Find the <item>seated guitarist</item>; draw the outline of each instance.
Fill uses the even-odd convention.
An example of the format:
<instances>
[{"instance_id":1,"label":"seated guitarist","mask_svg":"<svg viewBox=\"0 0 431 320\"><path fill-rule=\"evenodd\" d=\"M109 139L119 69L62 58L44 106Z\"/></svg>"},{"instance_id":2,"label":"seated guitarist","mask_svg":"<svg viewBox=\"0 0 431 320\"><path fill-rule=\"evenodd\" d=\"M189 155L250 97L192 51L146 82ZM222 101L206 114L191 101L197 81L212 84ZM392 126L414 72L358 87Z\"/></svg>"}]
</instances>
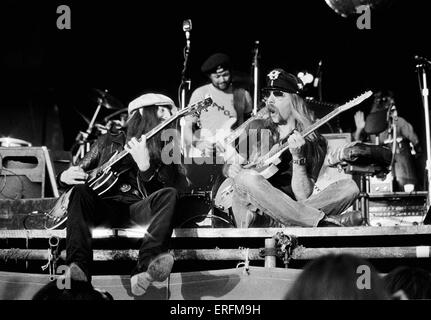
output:
<instances>
[{"instance_id":1,"label":"seated guitarist","mask_svg":"<svg viewBox=\"0 0 431 320\"><path fill-rule=\"evenodd\" d=\"M134 295L143 295L152 281L164 281L170 274L173 264L173 256L167 253L168 245L173 229L174 210L177 202L177 189L186 185L186 178L179 165L166 165L162 163L161 155L163 144L159 133L147 141L144 135L177 110L174 103L170 98L160 94L149 93L141 96L131 102L128 107L127 133L108 134L101 136L77 166L71 167L58 176L62 186L74 186L69 202L68 210L66 248L70 273L72 280L91 281L91 269L92 258L91 229L98 226L115 227L133 226L146 227L146 232L139 251L139 258L131 277L131 290ZM84 182L88 177L87 172L107 162L115 152L124 150L131 153L120 161L118 171L125 171L119 176L119 180L106 193L99 195ZM137 140L143 135L142 141Z\"/></svg>"},{"instance_id":2,"label":"seated guitarist","mask_svg":"<svg viewBox=\"0 0 431 320\"><path fill-rule=\"evenodd\" d=\"M226 164L223 171L226 177L232 178L234 182L234 189L232 203L232 209L237 227L272 227L295 226L311 227L324 226L347 226L360 224L362 219L358 212L339 215L352 204L360 192L354 181L350 180L337 181L319 193L312 195L314 187L326 154L327 144L325 139L317 133L312 133L304 139L299 133L311 125L314 121L313 116L301 95L302 85L301 81L294 76L281 69L276 69L267 74L267 86L263 90L263 95L270 114L266 127L270 129L276 143L287 139L290 148L281 155L281 163L277 164L278 172L267 180L254 169L244 169L237 160L231 160L230 164Z\"/></svg>"}]
</instances>

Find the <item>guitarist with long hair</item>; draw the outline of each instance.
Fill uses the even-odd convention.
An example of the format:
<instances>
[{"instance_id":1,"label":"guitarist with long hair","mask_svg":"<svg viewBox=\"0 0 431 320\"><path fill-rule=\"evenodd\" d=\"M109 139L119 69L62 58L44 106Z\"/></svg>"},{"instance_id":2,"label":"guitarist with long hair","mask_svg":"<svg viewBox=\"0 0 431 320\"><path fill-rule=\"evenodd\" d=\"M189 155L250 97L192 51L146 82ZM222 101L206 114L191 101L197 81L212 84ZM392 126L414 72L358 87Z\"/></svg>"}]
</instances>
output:
<instances>
[{"instance_id":1,"label":"guitarist with long hair","mask_svg":"<svg viewBox=\"0 0 431 320\"><path fill-rule=\"evenodd\" d=\"M78 165L71 167L59 175L60 184L64 187L74 186L70 197L68 209L66 246L67 256L67 263L70 267L70 275L73 280L84 281L91 281L91 266L93 258L91 232L94 227L126 227L135 226L147 228L139 252L139 258L131 277L131 290L134 295L143 295L152 281L164 281L170 274L173 264L173 256L167 253L170 238L172 233L178 190L187 186L185 174L180 164L165 165L162 160L162 149L166 143L176 143L175 139L169 142L162 142L160 132L147 141L143 135L176 112L175 104L169 97L159 94L149 93L141 96L131 102L128 107L129 115L126 134L122 132L116 135L108 133L98 139ZM119 162L115 171L121 173L117 182L107 192L100 195L85 183L89 170L100 167L114 155L124 149L130 154Z\"/></svg>"},{"instance_id":2,"label":"guitarist with long hair","mask_svg":"<svg viewBox=\"0 0 431 320\"><path fill-rule=\"evenodd\" d=\"M223 171L226 177L233 179L234 189L232 203L232 209L237 227L272 227L295 226L311 227L322 226L345 226L361 224L361 216L356 212L340 215L345 210L352 204L359 194L359 189L353 180L338 180L319 193L313 195L314 185L317 179L327 151L327 144L325 138L314 132L304 138L300 133L315 122L313 114L308 107L306 101L301 97L303 85L298 78L282 69L274 69L267 76L267 84L263 91L263 96L270 115L269 119L265 121L260 120L264 128L270 130L269 138L277 145L287 141L289 148L281 156L277 165L278 171L267 179L256 170L240 164L234 157L224 167Z\"/></svg>"}]
</instances>

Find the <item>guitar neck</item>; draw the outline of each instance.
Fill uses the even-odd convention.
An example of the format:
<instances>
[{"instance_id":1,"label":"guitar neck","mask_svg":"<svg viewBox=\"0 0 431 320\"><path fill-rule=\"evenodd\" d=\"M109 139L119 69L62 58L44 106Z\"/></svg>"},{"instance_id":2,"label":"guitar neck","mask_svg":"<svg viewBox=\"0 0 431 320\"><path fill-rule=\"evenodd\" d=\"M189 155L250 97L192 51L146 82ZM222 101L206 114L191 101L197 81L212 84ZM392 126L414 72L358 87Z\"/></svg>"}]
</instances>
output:
<instances>
[{"instance_id":1,"label":"guitar neck","mask_svg":"<svg viewBox=\"0 0 431 320\"><path fill-rule=\"evenodd\" d=\"M301 136L304 138L338 115L343 111L341 108L337 108L322 118L317 121L302 132L301 131ZM288 147L288 143L286 140L286 142L282 144L278 147L272 150L266 154L255 161L255 163L261 163L271 158L277 154L284 152Z\"/></svg>"},{"instance_id":2,"label":"guitar neck","mask_svg":"<svg viewBox=\"0 0 431 320\"><path fill-rule=\"evenodd\" d=\"M165 128L174 121L187 112L184 112L180 111L180 112L161 123L145 134L146 139L148 140L155 136L158 133ZM126 156L129 152L127 150L123 150L117 154L117 156L100 167L101 172L102 171L110 167ZM142 137L138 139L138 142L142 141Z\"/></svg>"},{"instance_id":3,"label":"guitar neck","mask_svg":"<svg viewBox=\"0 0 431 320\"><path fill-rule=\"evenodd\" d=\"M264 107L253 116L248 119L244 122L238 127L228 136L224 139L224 144L229 145L233 143L244 131L247 126L253 121L257 119L261 119L266 115L268 111L267 107Z\"/></svg>"}]
</instances>

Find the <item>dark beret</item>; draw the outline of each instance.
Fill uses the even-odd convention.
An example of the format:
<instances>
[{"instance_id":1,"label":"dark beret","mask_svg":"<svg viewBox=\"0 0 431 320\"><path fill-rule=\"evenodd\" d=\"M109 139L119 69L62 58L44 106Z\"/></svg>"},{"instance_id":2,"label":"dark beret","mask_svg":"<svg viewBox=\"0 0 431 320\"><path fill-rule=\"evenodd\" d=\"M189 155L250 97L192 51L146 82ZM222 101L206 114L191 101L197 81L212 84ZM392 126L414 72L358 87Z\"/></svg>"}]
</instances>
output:
<instances>
[{"instance_id":1,"label":"dark beret","mask_svg":"<svg viewBox=\"0 0 431 320\"><path fill-rule=\"evenodd\" d=\"M206 61L202 64L201 69L201 71L206 74L211 73L220 67L224 69L230 69L230 60L229 56L223 53L216 53L207 58Z\"/></svg>"}]
</instances>

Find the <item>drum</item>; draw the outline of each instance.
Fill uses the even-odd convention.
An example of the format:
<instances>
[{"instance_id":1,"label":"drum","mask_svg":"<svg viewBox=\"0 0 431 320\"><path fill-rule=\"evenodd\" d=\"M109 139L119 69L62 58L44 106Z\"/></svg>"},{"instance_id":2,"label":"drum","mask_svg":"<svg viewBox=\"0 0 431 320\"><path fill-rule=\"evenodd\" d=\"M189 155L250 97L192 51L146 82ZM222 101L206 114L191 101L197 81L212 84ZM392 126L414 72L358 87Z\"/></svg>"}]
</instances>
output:
<instances>
[{"instance_id":1,"label":"drum","mask_svg":"<svg viewBox=\"0 0 431 320\"><path fill-rule=\"evenodd\" d=\"M191 187L194 191L199 193L206 192L211 192L215 183L217 183L217 179L222 173L223 164L217 163L207 163L213 161L208 158L198 158L200 159L192 158L194 159L189 158L184 160L184 165L186 169L188 178L191 183Z\"/></svg>"},{"instance_id":2,"label":"drum","mask_svg":"<svg viewBox=\"0 0 431 320\"><path fill-rule=\"evenodd\" d=\"M32 145L31 143L23 140L7 137L3 137L1 138L0 139L0 146L3 147L31 147Z\"/></svg>"},{"instance_id":3,"label":"drum","mask_svg":"<svg viewBox=\"0 0 431 320\"><path fill-rule=\"evenodd\" d=\"M214 208L212 201L211 192L198 192L196 193L185 193L180 195L177 207L177 216L175 220L175 228L233 228L234 226L232 218L230 215Z\"/></svg>"}]
</instances>

